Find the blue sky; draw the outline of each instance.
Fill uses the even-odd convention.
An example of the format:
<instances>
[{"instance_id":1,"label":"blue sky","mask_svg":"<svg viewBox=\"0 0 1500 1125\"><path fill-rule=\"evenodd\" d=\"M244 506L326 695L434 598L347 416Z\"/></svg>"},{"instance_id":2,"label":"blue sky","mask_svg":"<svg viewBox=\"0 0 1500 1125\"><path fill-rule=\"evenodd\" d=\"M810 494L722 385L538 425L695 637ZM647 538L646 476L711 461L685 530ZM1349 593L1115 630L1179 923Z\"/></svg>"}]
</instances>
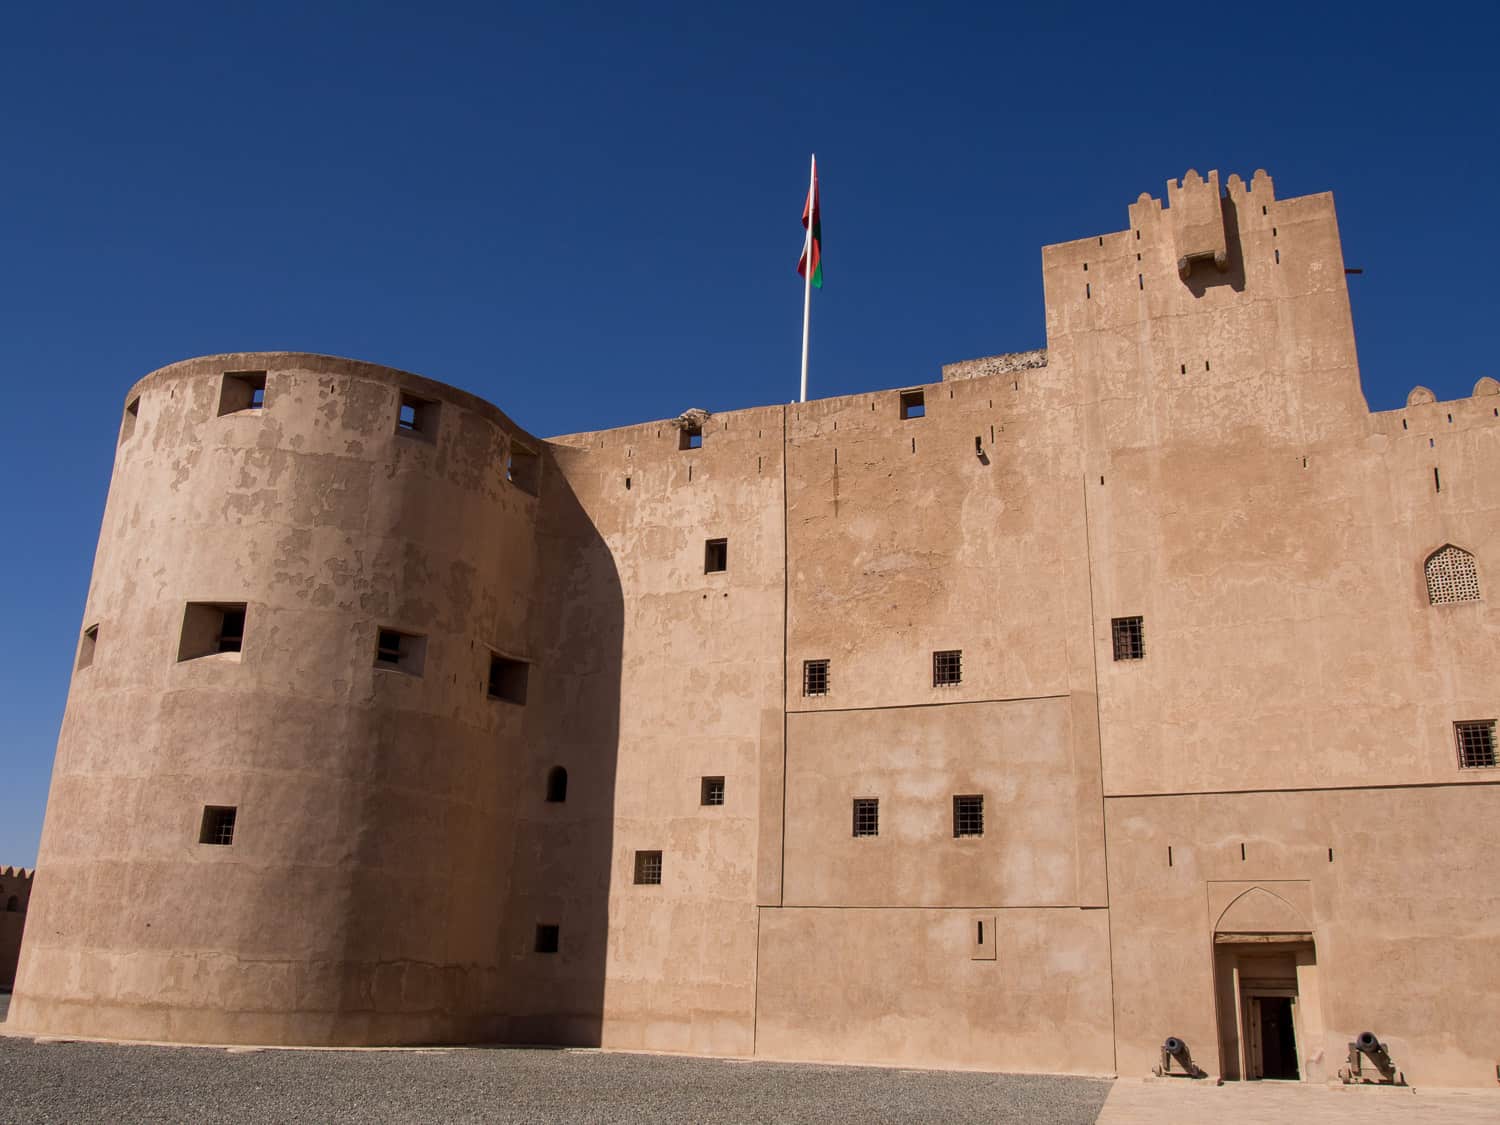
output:
<instances>
[{"instance_id":1,"label":"blue sky","mask_svg":"<svg viewBox=\"0 0 1500 1125\"><path fill-rule=\"evenodd\" d=\"M824 187L825 290L814 299L813 396L936 380L940 363L1044 344L1039 247L1125 227L1128 202L1189 169L1272 173L1280 196L1335 191L1347 263L1367 271L1350 282L1366 393L1374 409L1397 407L1415 382L1454 398L1500 368L1494 357L1497 159L1492 6L1047 6L945 3L889 13L869 4L265 4L21 5L7 12L0 38L0 327L8 426L0 450L0 519L12 546L0 558L5 641L0 653L0 863L32 864L126 387L142 374L177 358L242 349L298 349L353 356L416 371L484 395L539 435L788 400L796 394L802 292L795 271L808 152L818 151Z\"/></svg>"}]
</instances>

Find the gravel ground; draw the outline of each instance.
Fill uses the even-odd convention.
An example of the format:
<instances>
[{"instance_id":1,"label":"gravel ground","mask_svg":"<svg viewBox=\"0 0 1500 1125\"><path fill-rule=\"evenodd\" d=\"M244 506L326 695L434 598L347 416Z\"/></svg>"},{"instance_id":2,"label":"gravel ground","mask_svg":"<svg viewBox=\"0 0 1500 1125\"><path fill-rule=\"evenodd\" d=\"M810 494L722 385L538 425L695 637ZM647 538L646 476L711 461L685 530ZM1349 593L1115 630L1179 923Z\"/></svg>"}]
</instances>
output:
<instances>
[{"instance_id":1,"label":"gravel ground","mask_svg":"<svg viewBox=\"0 0 1500 1125\"><path fill-rule=\"evenodd\" d=\"M33 1041L0 1036L0 1122L170 1122L478 1121L505 1122L818 1122L1013 1122L1026 1125L1093 1125L1110 1088L1108 1079L924 1071L715 1060L672 1056L535 1049L445 1049L398 1051L235 1051Z\"/></svg>"}]
</instances>

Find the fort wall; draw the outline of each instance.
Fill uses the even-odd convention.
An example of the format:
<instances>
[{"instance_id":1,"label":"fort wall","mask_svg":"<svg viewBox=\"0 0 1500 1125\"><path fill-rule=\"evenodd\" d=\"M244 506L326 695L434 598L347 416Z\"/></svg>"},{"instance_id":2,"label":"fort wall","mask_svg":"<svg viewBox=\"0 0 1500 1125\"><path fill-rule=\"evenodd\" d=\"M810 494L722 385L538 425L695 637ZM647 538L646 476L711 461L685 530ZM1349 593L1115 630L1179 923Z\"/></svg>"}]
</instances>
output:
<instances>
[{"instance_id":1,"label":"fort wall","mask_svg":"<svg viewBox=\"0 0 1500 1125\"><path fill-rule=\"evenodd\" d=\"M33 872L24 868L7 866L0 868L0 989L9 990L13 987L33 882Z\"/></svg>"},{"instance_id":2,"label":"fort wall","mask_svg":"<svg viewBox=\"0 0 1500 1125\"><path fill-rule=\"evenodd\" d=\"M1188 175L1129 207L1129 228L1043 249L1047 348L946 365L941 383L535 440L473 397L402 372L294 352L206 358L163 369L132 390L86 617L44 834L40 938L28 938L12 1020L26 1031L199 1041L369 1043L480 1039L916 1065L1142 1074L1176 1035L1207 1073L1252 1078L1290 1060L1300 1079L1334 1078L1357 1031L1375 1030L1414 1083L1483 1086L1494 1079L1497 932L1482 859L1494 845L1497 620L1493 606L1500 382L1448 404L1417 387L1403 410L1370 414L1363 398L1332 196L1276 200L1271 179ZM247 606L242 651L184 660L193 601ZM229 373L265 370L265 406L218 415ZM376 666L384 628L422 639L421 675ZM216 804L240 810L231 849L201 844L196 817ZM530 668L523 701L485 691L491 657ZM402 394L431 406L426 434L402 432Z\"/></svg>"}]
</instances>

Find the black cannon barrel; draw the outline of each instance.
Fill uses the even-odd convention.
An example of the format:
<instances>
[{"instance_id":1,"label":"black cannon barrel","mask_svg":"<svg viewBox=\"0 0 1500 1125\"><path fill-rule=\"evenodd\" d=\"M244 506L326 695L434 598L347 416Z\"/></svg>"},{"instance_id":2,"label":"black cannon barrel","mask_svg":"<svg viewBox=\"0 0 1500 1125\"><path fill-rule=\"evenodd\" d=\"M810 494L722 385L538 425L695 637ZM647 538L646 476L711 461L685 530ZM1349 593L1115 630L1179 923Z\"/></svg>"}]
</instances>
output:
<instances>
[{"instance_id":1,"label":"black cannon barrel","mask_svg":"<svg viewBox=\"0 0 1500 1125\"><path fill-rule=\"evenodd\" d=\"M1163 1049L1170 1055L1174 1057L1180 1056L1186 1049L1186 1045L1184 1041L1177 1037L1173 1036L1168 1036L1163 1044Z\"/></svg>"}]
</instances>

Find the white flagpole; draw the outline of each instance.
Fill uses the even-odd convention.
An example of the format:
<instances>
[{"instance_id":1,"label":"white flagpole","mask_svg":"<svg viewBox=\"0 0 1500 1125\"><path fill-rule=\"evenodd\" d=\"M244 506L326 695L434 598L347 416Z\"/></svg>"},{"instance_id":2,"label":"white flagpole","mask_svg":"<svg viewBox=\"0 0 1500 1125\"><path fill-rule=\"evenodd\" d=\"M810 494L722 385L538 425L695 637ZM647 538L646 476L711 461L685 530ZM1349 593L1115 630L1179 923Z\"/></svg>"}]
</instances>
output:
<instances>
[{"instance_id":1,"label":"white flagpole","mask_svg":"<svg viewBox=\"0 0 1500 1125\"><path fill-rule=\"evenodd\" d=\"M814 268L812 256L814 216L818 203L815 196L816 176L816 158L814 153L812 158L808 199L809 208L808 221L804 250L805 272L804 312L801 363L800 403L807 400L807 388L810 320L810 298Z\"/></svg>"}]
</instances>

